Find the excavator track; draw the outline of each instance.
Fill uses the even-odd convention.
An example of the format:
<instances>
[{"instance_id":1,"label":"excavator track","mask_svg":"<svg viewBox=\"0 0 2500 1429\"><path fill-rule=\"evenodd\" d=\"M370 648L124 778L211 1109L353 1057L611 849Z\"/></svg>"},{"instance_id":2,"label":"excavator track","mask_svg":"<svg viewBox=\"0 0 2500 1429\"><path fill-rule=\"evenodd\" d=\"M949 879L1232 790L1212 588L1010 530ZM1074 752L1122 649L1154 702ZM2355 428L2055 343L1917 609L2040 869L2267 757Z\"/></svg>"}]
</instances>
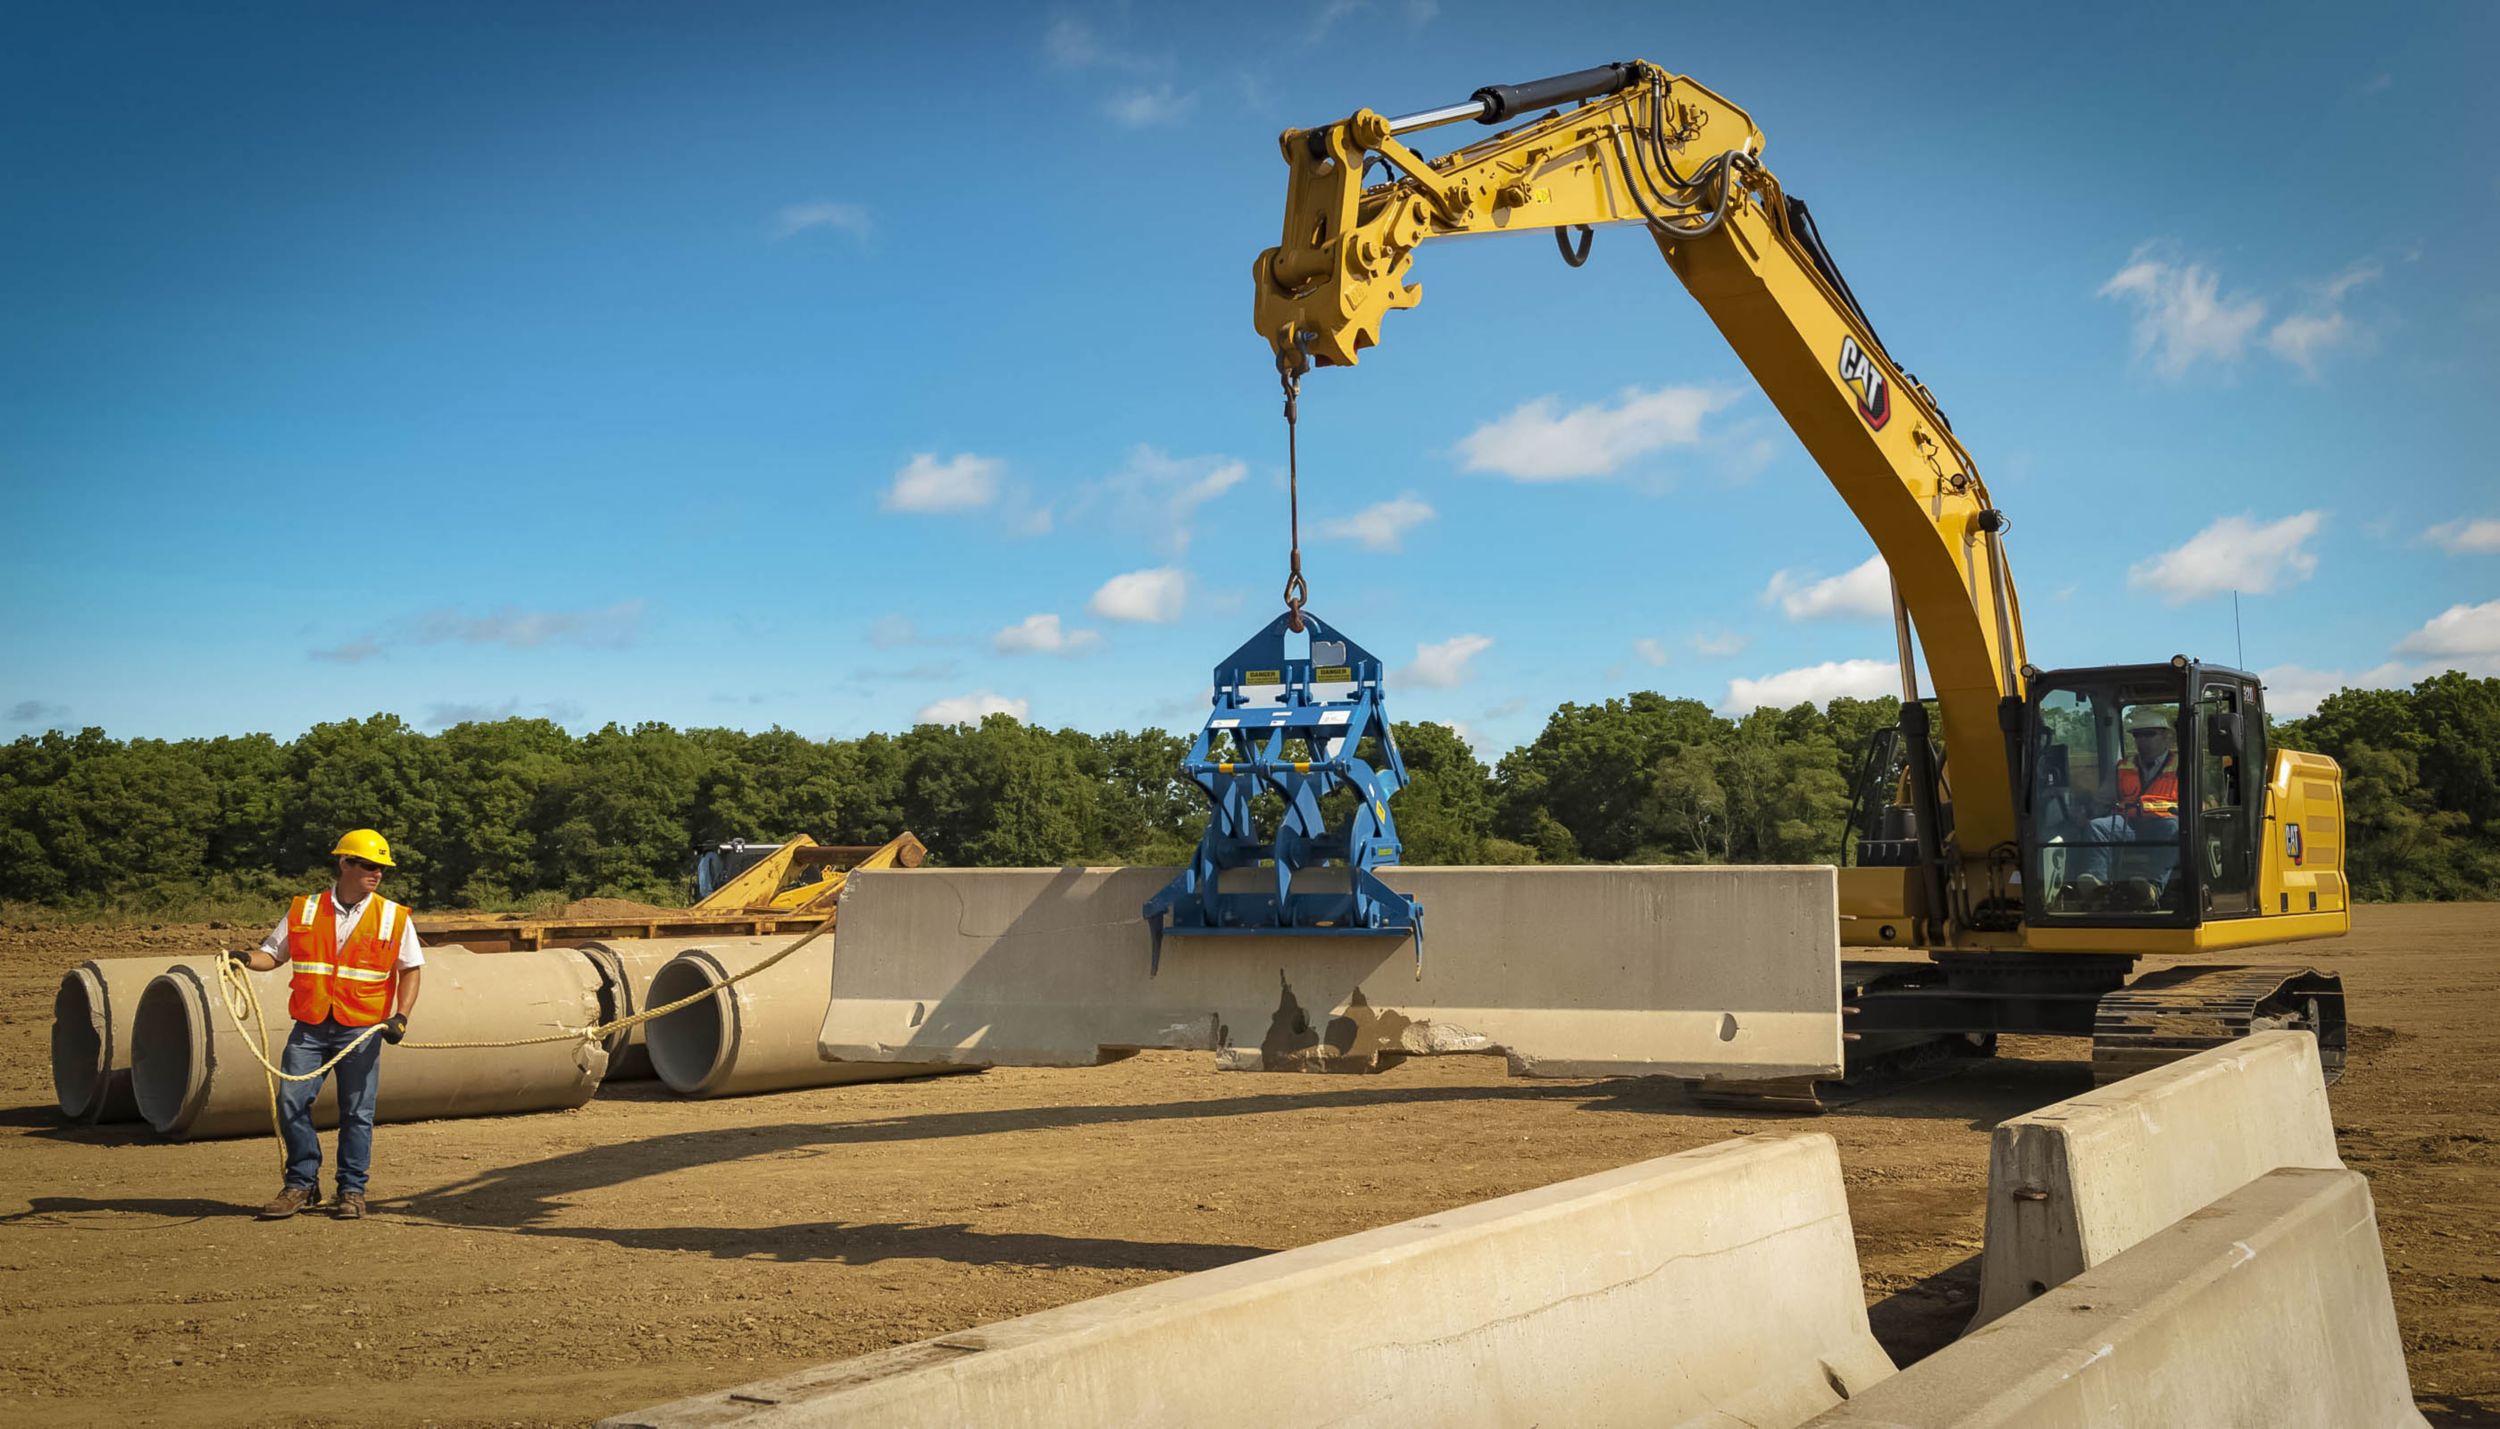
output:
<instances>
[{"instance_id":1,"label":"excavator track","mask_svg":"<svg viewBox=\"0 0 2500 1429\"><path fill-rule=\"evenodd\" d=\"M2343 987L2337 975L2299 966L2179 966L2150 973L2100 999L2094 1025L2092 1063L2096 1084L2105 1084L2262 1031L2295 1028L2315 1033L2327 1083L2339 1079L2345 1062L2346 1026Z\"/></svg>"}]
</instances>

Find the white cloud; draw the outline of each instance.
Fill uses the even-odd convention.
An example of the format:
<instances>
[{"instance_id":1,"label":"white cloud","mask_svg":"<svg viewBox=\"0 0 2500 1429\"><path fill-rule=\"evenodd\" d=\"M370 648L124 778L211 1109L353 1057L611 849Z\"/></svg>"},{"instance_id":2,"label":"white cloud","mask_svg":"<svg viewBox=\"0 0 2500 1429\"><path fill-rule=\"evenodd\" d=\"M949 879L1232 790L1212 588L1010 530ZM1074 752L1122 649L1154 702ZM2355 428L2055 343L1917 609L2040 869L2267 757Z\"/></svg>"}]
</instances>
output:
<instances>
[{"instance_id":1,"label":"white cloud","mask_svg":"<svg viewBox=\"0 0 2500 1429\"><path fill-rule=\"evenodd\" d=\"M1308 43L1316 44L1322 42L1338 22L1360 11L1370 9L1369 0L1321 0L1306 38Z\"/></svg>"},{"instance_id":2,"label":"white cloud","mask_svg":"<svg viewBox=\"0 0 2500 1429\"><path fill-rule=\"evenodd\" d=\"M2137 355L2165 377L2179 378L2203 361L2226 364L2239 359L2253 341L2315 379L2321 359L2333 350L2364 345L2368 334L2342 310L2348 294L2383 275L2380 263L2364 260L2321 282L2307 284L2304 304L2266 327L2267 302L2254 296L2222 293L2218 274L2200 264L2178 262L2172 244L2158 241L2138 246L2128 265L2101 287L2099 296L2127 301L2135 308L2134 338Z\"/></svg>"},{"instance_id":3,"label":"white cloud","mask_svg":"<svg viewBox=\"0 0 2500 1429\"><path fill-rule=\"evenodd\" d=\"M2266 333L2265 342L2269 351L2300 368L2309 376L2317 376L2317 361L2325 353L2352 340L2353 330L2345 315L2338 311L2321 314L2292 314L2283 319Z\"/></svg>"},{"instance_id":4,"label":"white cloud","mask_svg":"<svg viewBox=\"0 0 2500 1429\"><path fill-rule=\"evenodd\" d=\"M2138 358L2149 358L2154 369L2165 377L2180 377L2201 361L2231 362L2240 357L2265 315L2265 303L2252 297L2220 295L2218 275L2200 265L2169 262L2167 244L2140 244L2127 266L2100 287L2099 296L2127 301L2135 307L2134 340Z\"/></svg>"},{"instance_id":5,"label":"white cloud","mask_svg":"<svg viewBox=\"0 0 2500 1429\"><path fill-rule=\"evenodd\" d=\"M526 650L563 644L597 647L621 647L633 644L639 635L646 607L639 599L584 610L528 610L507 606L482 614L468 614L453 608L439 608L394 622L386 633L365 636L335 647L307 652L311 658L336 663L358 663L387 654L391 648L407 646L467 645Z\"/></svg>"},{"instance_id":6,"label":"white cloud","mask_svg":"<svg viewBox=\"0 0 2500 1429\"><path fill-rule=\"evenodd\" d=\"M1320 534L1328 537L1352 540L1373 551L1396 551L1402 549L1402 537L1412 528L1435 518L1436 513L1430 505L1409 493L1362 509L1350 516L1328 520L1321 525Z\"/></svg>"},{"instance_id":7,"label":"white cloud","mask_svg":"<svg viewBox=\"0 0 2500 1429\"><path fill-rule=\"evenodd\" d=\"M1733 678L1721 711L1740 714L1758 707L1789 708L1802 702L1821 706L1838 697L1873 698L1900 693L1899 667L1895 662L1862 659L1822 663L1751 679Z\"/></svg>"},{"instance_id":8,"label":"white cloud","mask_svg":"<svg viewBox=\"0 0 2500 1429\"><path fill-rule=\"evenodd\" d=\"M1785 569L1776 572L1759 598L1764 605L1776 605L1791 619L1889 617L1892 607L1889 571L1881 556L1875 556L1840 576L1816 579Z\"/></svg>"},{"instance_id":9,"label":"white cloud","mask_svg":"<svg viewBox=\"0 0 2500 1429\"><path fill-rule=\"evenodd\" d=\"M954 725L977 724L989 714L1004 714L1023 722L1029 715L1029 700L1001 696L985 688L969 694L939 699L919 708L914 718L916 724Z\"/></svg>"},{"instance_id":10,"label":"white cloud","mask_svg":"<svg viewBox=\"0 0 2500 1429\"><path fill-rule=\"evenodd\" d=\"M2177 605L2197 598L2229 592L2267 593L2310 577L2319 561L2304 545L2319 529L2323 513L2312 509L2261 525L2248 516L2229 516L2213 522L2178 547L2129 567L2128 586L2156 592L2166 604Z\"/></svg>"},{"instance_id":11,"label":"white cloud","mask_svg":"<svg viewBox=\"0 0 2500 1429\"><path fill-rule=\"evenodd\" d=\"M1457 686L1470 677L1470 661L1494 643L1491 637L1470 633L1433 644L1418 644L1413 661L1399 676L1405 685L1426 688L1448 688Z\"/></svg>"},{"instance_id":12,"label":"white cloud","mask_svg":"<svg viewBox=\"0 0 2500 1429\"><path fill-rule=\"evenodd\" d=\"M1187 578L1178 568L1162 567L1121 574L1105 582L1089 600L1088 611L1105 619L1147 623L1167 623L1179 617L1186 599Z\"/></svg>"},{"instance_id":13,"label":"white cloud","mask_svg":"<svg viewBox=\"0 0 2500 1429\"><path fill-rule=\"evenodd\" d=\"M1108 506L1112 518L1142 532L1164 552L1176 556L1185 553L1196 528L1198 509L1227 493L1247 477L1247 464L1238 459L1217 455L1175 457L1149 444L1133 446L1118 470L1089 485L1078 501L1080 513Z\"/></svg>"},{"instance_id":14,"label":"white cloud","mask_svg":"<svg viewBox=\"0 0 2500 1429\"><path fill-rule=\"evenodd\" d=\"M1732 656L1742 651L1748 642L1744 635L1733 632L1719 632L1712 634L1694 636L1690 642L1696 653L1709 658L1722 658Z\"/></svg>"},{"instance_id":15,"label":"white cloud","mask_svg":"<svg viewBox=\"0 0 2500 1429\"><path fill-rule=\"evenodd\" d=\"M2354 289L2376 280L2383 275L2383 269L2377 261L2365 260L2351 266L2335 276L2315 286L2319 301L2330 307L2340 304L2346 295Z\"/></svg>"},{"instance_id":16,"label":"white cloud","mask_svg":"<svg viewBox=\"0 0 2500 1429\"><path fill-rule=\"evenodd\" d=\"M2500 657L2500 598L2473 605L2455 604L2400 641L2396 649L2404 653L2443 658L2458 657Z\"/></svg>"},{"instance_id":17,"label":"white cloud","mask_svg":"<svg viewBox=\"0 0 2500 1429\"><path fill-rule=\"evenodd\" d=\"M446 609L428 612L416 618L405 643L429 645L437 644L498 645L515 649L530 649L557 642L616 647L632 643L641 623L646 603L637 599L597 609L573 611L530 611L507 607L477 617Z\"/></svg>"},{"instance_id":18,"label":"white cloud","mask_svg":"<svg viewBox=\"0 0 2500 1429\"><path fill-rule=\"evenodd\" d=\"M1669 663L1669 658L1661 642L1652 637L1642 637L1633 642L1635 653L1647 664L1653 667L1663 667Z\"/></svg>"},{"instance_id":19,"label":"white cloud","mask_svg":"<svg viewBox=\"0 0 2500 1429\"><path fill-rule=\"evenodd\" d=\"M1055 613L1038 613L993 634L993 645L1001 654L1042 653L1075 654L1097 645L1100 640L1099 632L1088 629L1063 629L1060 617Z\"/></svg>"},{"instance_id":20,"label":"white cloud","mask_svg":"<svg viewBox=\"0 0 2500 1429\"><path fill-rule=\"evenodd\" d=\"M1179 91L1170 83L1133 88L1114 95L1103 105L1105 114L1121 126L1134 129L1148 128L1174 123L1185 117L1193 107L1197 96L1194 91Z\"/></svg>"},{"instance_id":21,"label":"white cloud","mask_svg":"<svg viewBox=\"0 0 2500 1429\"><path fill-rule=\"evenodd\" d=\"M1171 68L1171 59L1117 47L1107 42L1089 22L1075 15L1063 13L1054 17L1043 34L1043 51L1048 63L1057 68L1071 70L1106 68L1143 72Z\"/></svg>"},{"instance_id":22,"label":"white cloud","mask_svg":"<svg viewBox=\"0 0 2500 1429\"><path fill-rule=\"evenodd\" d=\"M976 509L989 505L996 498L1003 462L966 453L941 461L932 453L918 453L896 476L881 502L884 510L921 513L944 513Z\"/></svg>"},{"instance_id":23,"label":"white cloud","mask_svg":"<svg viewBox=\"0 0 2500 1429\"><path fill-rule=\"evenodd\" d=\"M2324 698L2345 688L2378 689L2407 686L2418 679L2437 672L2435 668L2390 661L2357 674L2339 670L2321 670L2294 664L2269 667L2257 673L2265 689L2266 712L2278 719L2304 717L2313 713Z\"/></svg>"},{"instance_id":24,"label":"white cloud","mask_svg":"<svg viewBox=\"0 0 2500 1429\"><path fill-rule=\"evenodd\" d=\"M1739 394L1722 388L1667 387L1652 391L1628 387L1613 404L1597 403L1562 411L1558 396L1538 396L1463 438L1458 445L1468 471L1488 471L1533 483L1609 475L1626 462L1669 446L1698 443L1704 419L1734 402Z\"/></svg>"},{"instance_id":25,"label":"white cloud","mask_svg":"<svg viewBox=\"0 0 2500 1429\"><path fill-rule=\"evenodd\" d=\"M868 210L863 205L825 200L817 200L785 206L776 216L776 236L785 239L806 231L819 228L848 233L863 239L871 233L872 221Z\"/></svg>"},{"instance_id":26,"label":"white cloud","mask_svg":"<svg viewBox=\"0 0 2500 1429\"><path fill-rule=\"evenodd\" d=\"M2447 522L2432 526L2424 532L2424 539L2454 554L2500 554L2500 518L2474 518Z\"/></svg>"}]
</instances>

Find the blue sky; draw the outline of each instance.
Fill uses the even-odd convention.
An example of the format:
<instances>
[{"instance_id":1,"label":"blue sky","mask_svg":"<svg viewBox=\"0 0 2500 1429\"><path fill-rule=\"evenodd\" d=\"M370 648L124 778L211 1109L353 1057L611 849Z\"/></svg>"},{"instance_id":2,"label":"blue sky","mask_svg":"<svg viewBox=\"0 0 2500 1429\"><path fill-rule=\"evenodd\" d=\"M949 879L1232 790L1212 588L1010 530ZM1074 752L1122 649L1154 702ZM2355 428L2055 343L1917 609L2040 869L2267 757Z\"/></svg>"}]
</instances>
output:
<instances>
[{"instance_id":1,"label":"blue sky","mask_svg":"<svg viewBox=\"0 0 2500 1429\"><path fill-rule=\"evenodd\" d=\"M1894 352L1935 389L2016 525L2008 541L2039 664L2234 656L2233 584L2247 657L2295 712L2341 681L2397 683L2445 666L2500 674L2500 480L2478 420L2500 389L2500 105L2481 70L2500 48L2500 9L2426 4L2371 18L2328 6L1720 10L1320 0L1254 7L430 5L11 7L0 26L0 483L0 736L93 723L121 736L277 732L388 709L426 726L509 713L853 734L993 708L1090 729L1199 723L1208 665L1271 616L1284 573L1283 432L1247 272L1281 217L1280 128L1456 101L1473 89L1637 55L1692 75L1752 110ZM1393 714L1458 723L1488 757L1532 736L1555 704L1652 688L1725 707L1893 687L1870 544L1644 237L1615 229L1574 272L1539 238L1427 248L1414 269L1427 294L1356 370L1316 373L1303 399L1303 500L1312 607L1389 660Z\"/></svg>"}]
</instances>

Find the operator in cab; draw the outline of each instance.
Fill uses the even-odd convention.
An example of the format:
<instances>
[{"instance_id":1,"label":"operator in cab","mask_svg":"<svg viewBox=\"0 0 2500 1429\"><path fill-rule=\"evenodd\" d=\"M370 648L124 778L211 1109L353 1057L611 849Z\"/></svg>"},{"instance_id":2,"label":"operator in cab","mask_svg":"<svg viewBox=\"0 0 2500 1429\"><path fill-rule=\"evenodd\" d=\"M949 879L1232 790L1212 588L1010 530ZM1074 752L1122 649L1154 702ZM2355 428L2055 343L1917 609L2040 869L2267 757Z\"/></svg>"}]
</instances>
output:
<instances>
[{"instance_id":1,"label":"operator in cab","mask_svg":"<svg viewBox=\"0 0 2500 1429\"><path fill-rule=\"evenodd\" d=\"M2172 723L2158 707L2138 705L2128 720L2132 756L2121 760L2111 812L2089 821L2078 885L2088 889L2108 882L2118 845L2147 844L2140 858L2141 875L2152 884L2156 897L2165 891L2176 867L2179 832L2177 763Z\"/></svg>"},{"instance_id":2,"label":"operator in cab","mask_svg":"<svg viewBox=\"0 0 2500 1429\"><path fill-rule=\"evenodd\" d=\"M329 889L296 898L260 948L225 955L253 972L293 965L289 1010L295 1022L279 1064L288 1075L304 1076L346 1051L336 1066L339 1116L336 1219L357 1220L365 1215L382 1041L399 1044L418 999L424 956L408 910L377 893L385 869L395 867L387 841L373 829L357 829L343 835L332 852L337 874ZM279 1124L287 1156L282 1190L258 1212L263 1220L280 1220L319 1206L320 1145L312 1124L312 1109L325 1077L279 1083Z\"/></svg>"}]
</instances>

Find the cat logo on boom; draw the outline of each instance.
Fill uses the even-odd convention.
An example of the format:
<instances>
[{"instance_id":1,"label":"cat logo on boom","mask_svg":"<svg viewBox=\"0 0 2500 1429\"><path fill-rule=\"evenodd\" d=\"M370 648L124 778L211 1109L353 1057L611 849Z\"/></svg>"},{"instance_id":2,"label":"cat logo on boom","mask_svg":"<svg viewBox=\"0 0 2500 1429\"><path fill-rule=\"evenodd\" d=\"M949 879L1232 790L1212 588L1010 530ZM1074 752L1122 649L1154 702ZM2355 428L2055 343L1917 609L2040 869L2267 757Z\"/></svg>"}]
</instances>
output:
<instances>
[{"instance_id":1,"label":"cat logo on boom","mask_svg":"<svg viewBox=\"0 0 2500 1429\"><path fill-rule=\"evenodd\" d=\"M1887 424L1890 414L1889 385L1880 368L1851 336L1844 336L1838 366L1839 376L1856 392L1859 409L1872 430L1880 430Z\"/></svg>"}]
</instances>

